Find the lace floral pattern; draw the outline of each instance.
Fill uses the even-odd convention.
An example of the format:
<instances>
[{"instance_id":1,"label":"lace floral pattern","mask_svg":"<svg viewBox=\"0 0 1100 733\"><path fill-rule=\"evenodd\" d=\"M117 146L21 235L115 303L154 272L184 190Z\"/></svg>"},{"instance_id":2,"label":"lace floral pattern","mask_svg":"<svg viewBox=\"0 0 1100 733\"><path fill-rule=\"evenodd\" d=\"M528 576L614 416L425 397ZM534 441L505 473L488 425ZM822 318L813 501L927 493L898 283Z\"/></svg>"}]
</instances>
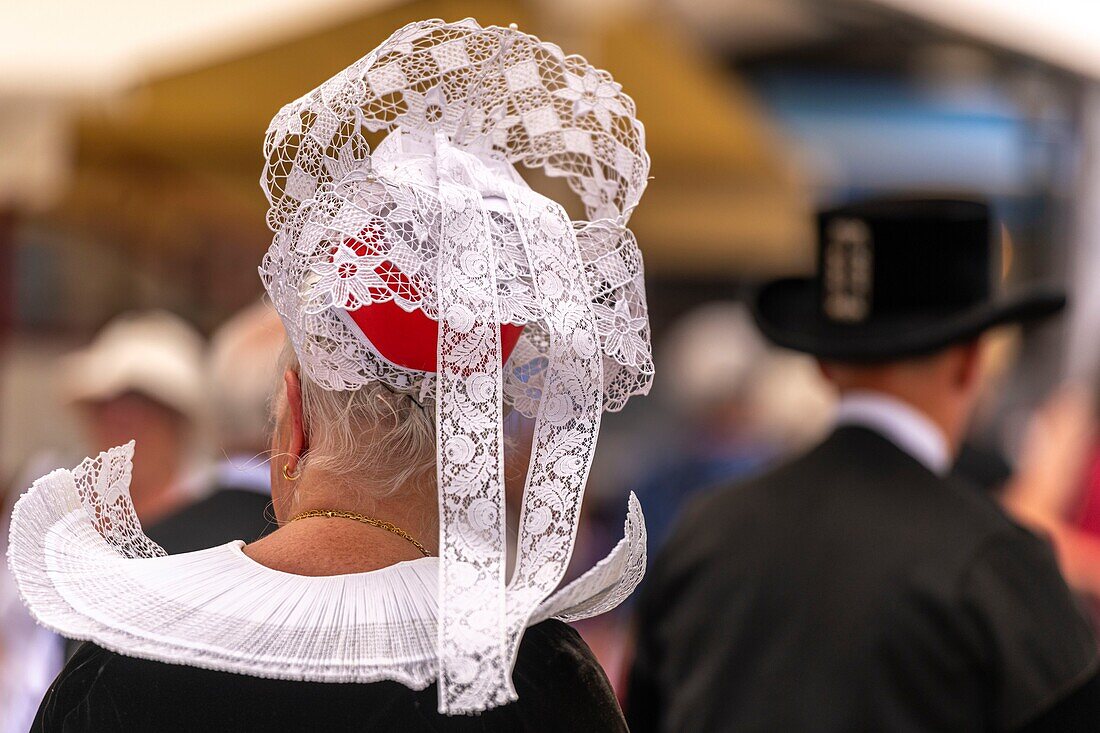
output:
<instances>
[{"instance_id":1,"label":"lace floral pattern","mask_svg":"<svg viewBox=\"0 0 1100 733\"><path fill-rule=\"evenodd\" d=\"M112 448L94 458L86 458L72 472L78 496L93 525L106 542L127 558L151 557L166 555L165 551L143 533L128 490L131 478L134 441Z\"/></svg>"},{"instance_id":2,"label":"lace floral pattern","mask_svg":"<svg viewBox=\"0 0 1100 733\"><path fill-rule=\"evenodd\" d=\"M272 298L287 324L307 372L335 390L381 380L400 392L422 393L424 373L379 363L369 344L335 346L330 341L346 336L339 311L393 299L407 310L420 309L436 319L434 284L439 208L430 155L397 155L400 144L389 139L372 154L365 140L369 132L399 129L409 138L441 136L496 163L490 174L517 180L510 164L520 163L566 179L581 198L592 221L576 223L582 254L597 300L610 309L595 313L601 323L599 345L606 358L604 408L618 410L631 395L647 393L653 372L640 255L626 224L646 185L649 166L642 125L634 116L634 104L609 74L528 34L466 22L423 21L400 29L380 47L309 94L285 106L272 121L265 140L266 164L261 182L271 204L267 220L277 234L260 272L270 293L275 275L285 281ZM514 227L496 211L491 227L498 249L498 294L503 322L527 325L505 375L505 402L533 417L538 385L524 380L549 348L549 338L534 300L531 273L524 269L525 256L514 247ZM635 330L622 335L614 311L628 310ZM364 231L371 247L344 247L345 243L363 241ZM332 277L342 263L344 278Z\"/></svg>"},{"instance_id":3,"label":"lace floral pattern","mask_svg":"<svg viewBox=\"0 0 1100 733\"><path fill-rule=\"evenodd\" d=\"M275 233L260 274L308 376L328 390L354 390L375 379L436 404L441 525L439 647L440 710L471 713L515 699L509 675L524 627L561 580L572 552L582 499L604 410L619 410L631 395L647 393L653 372L641 256L627 223L646 185L649 162L633 102L609 74L526 33L465 22L428 21L404 27L369 55L277 113L267 132L262 184L270 203L268 221ZM391 364L370 342L350 314L384 301L427 315L439 325L436 373ZM507 405L536 420L532 458L521 511L516 571L505 589L502 413ZM514 169L518 163L566 180L584 204L589 221L573 222L559 204L530 190ZM524 327L507 363L502 365L502 324ZM373 153L366 144L367 133L390 131Z\"/></svg>"},{"instance_id":4,"label":"lace floral pattern","mask_svg":"<svg viewBox=\"0 0 1100 733\"><path fill-rule=\"evenodd\" d=\"M598 326L573 227L562 207L548 200L523 195L519 189L510 192L509 200L522 233L539 233L526 241L531 270L537 273L536 284L550 341L546 354L548 363L534 431L533 444L518 533L516 569L508 589L509 668L515 661L521 634L536 606L552 592L564 575L573 548L583 494L596 445L602 411L602 360L597 341Z\"/></svg>"},{"instance_id":5,"label":"lace floral pattern","mask_svg":"<svg viewBox=\"0 0 1100 733\"><path fill-rule=\"evenodd\" d=\"M504 637L504 529L503 428L499 413L502 377L498 302L494 285L495 254L481 195L466 185L459 152L443 147L440 152L440 192L444 210L438 281L440 324L438 351L437 447L440 506L440 595L439 600L440 712L459 712L497 706L515 699L501 642Z\"/></svg>"}]
</instances>

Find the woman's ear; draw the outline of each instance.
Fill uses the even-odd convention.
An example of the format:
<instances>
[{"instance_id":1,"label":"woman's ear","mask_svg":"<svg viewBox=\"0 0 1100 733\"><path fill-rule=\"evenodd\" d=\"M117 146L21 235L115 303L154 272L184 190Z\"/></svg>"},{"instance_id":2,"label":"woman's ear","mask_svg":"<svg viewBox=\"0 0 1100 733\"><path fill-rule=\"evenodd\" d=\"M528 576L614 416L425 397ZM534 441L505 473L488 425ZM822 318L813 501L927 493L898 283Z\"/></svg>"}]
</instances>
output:
<instances>
[{"instance_id":1,"label":"woman's ear","mask_svg":"<svg viewBox=\"0 0 1100 733\"><path fill-rule=\"evenodd\" d=\"M288 369L284 374L289 435L287 444L285 448L287 464L286 468L289 473L294 474L298 473L298 465L301 458L308 448L308 437L305 430L303 413L302 390L299 375L295 372Z\"/></svg>"}]
</instances>

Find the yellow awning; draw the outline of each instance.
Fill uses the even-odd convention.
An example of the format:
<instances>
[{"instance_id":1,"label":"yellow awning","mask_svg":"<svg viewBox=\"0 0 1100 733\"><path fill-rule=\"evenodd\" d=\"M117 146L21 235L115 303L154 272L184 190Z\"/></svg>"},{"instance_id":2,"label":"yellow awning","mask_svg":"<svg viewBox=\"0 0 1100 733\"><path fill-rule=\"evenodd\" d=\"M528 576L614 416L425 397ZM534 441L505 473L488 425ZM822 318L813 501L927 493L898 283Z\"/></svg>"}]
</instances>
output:
<instances>
[{"instance_id":1,"label":"yellow awning","mask_svg":"<svg viewBox=\"0 0 1100 733\"><path fill-rule=\"evenodd\" d=\"M270 241L262 220L265 204L257 184L261 163L260 146L267 123L280 105L307 91L370 50L401 25L421 18L474 16L484 24L516 22L526 31L553 38L532 5L504 0L423 0L384 7L338 25L284 40L272 46L151 81L101 107L88 109L80 119L78 181L59 214L102 237L122 238L125 248L242 248L254 258ZM579 48L594 64L610 69L636 101L653 161L651 185L632 222L651 272L716 276L785 271L808 266L807 201L786 159L784 147L746 89L700 47L677 35L680 29L665 18L637 16L606 20L596 31L586 29Z\"/></svg>"}]
</instances>

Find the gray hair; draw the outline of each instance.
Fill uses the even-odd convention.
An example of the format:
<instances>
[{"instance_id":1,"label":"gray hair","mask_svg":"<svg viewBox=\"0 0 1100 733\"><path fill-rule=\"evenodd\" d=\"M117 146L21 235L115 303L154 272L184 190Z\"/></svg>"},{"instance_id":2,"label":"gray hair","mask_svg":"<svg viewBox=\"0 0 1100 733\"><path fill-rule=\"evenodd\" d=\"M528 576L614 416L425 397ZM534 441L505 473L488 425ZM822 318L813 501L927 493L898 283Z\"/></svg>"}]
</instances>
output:
<instances>
[{"instance_id":1,"label":"gray hair","mask_svg":"<svg viewBox=\"0 0 1100 733\"><path fill-rule=\"evenodd\" d=\"M315 383L301 370L295 353L288 342L282 353L280 374L288 369L298 374L301 384L305 429L309 438L309 450L302 463L350 486L367 486L378 496L389 496L409 486L435 486L436 436L434 408L420 405L409 395L392 391L379 382L373 382L353 391L326 390Z\"/></svg>"}]
</instances>

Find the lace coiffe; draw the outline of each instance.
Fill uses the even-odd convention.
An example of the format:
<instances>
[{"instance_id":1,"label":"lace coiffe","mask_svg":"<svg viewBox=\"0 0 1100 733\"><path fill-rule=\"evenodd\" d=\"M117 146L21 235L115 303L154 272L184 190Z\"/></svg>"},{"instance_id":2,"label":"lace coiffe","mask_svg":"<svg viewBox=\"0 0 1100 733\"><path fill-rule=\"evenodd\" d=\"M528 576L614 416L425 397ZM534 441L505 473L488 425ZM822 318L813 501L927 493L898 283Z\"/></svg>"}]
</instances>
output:
<instances>
[{"instance_id":1,"label":"lace coiffe","mask_svg":"<svg viewBox=\"0 0 1100 733\"><path fill-rule=\"evenodd\" d=\"M439 649L440 711L475 712L516 699L510 674L528 618L561 581L570 557L603 409L619 409L630 395L648 391L652 368L640 253L626 223L646 184L649 162L632 101L608 73L514 28L483 27L470 19L459 23L423 22L404 27L370 54L276 114L266 135L263 186L271 204L268 219L276 235L260 271L308 377L327 389L349 390L376 379L436 404L440 522ZM381 354L347 314L387 301L426 314L439 323L436 373L404 368ZM532 456L521 511L515 572L506 585L502 412L507 404L536 419ZM572 222L561 205L527 187L511 166L518 162L568 180L591 220ZM523 335L506 365L502 366L501 325L523 325ZM391 131L377 151L370 152L366 134Z\"/></svg>"},{"instance_id":2,"label":"lace coiffe","mask_svg":"<svg viewBox=\"0 0 1100 733\"><path fill-rule=\"evenodd\" d=\"M422 22L405 27L364 58L278 113L267 132L263 185L271 204L268 218L276 236L260 271L309 378L330 389L354 389L374 379L436 402L440 512L440 710L468 713L515 699L510 675L521 635L533 610L560 582L571 554L603 409L619 409L629 396L647 391L652 372L640 253L626 223L646 184L648 159L633 103L606 72L516 29L480 26L471 20L458 23ZM428 314L439 323L438 373L404 369L383 357L346 316L349 311L386 301ZM515 571L506 589L502 411L507 404L536 419L532 457L522 507ZM566 179L579 195L591 220L572 222L560 204L528 189L510 164L520 163ZM524 325L523 336L503 369L500 324ZM372 156L364 136L380 129L392 132Z\"/></svg>"}]
</instances>

